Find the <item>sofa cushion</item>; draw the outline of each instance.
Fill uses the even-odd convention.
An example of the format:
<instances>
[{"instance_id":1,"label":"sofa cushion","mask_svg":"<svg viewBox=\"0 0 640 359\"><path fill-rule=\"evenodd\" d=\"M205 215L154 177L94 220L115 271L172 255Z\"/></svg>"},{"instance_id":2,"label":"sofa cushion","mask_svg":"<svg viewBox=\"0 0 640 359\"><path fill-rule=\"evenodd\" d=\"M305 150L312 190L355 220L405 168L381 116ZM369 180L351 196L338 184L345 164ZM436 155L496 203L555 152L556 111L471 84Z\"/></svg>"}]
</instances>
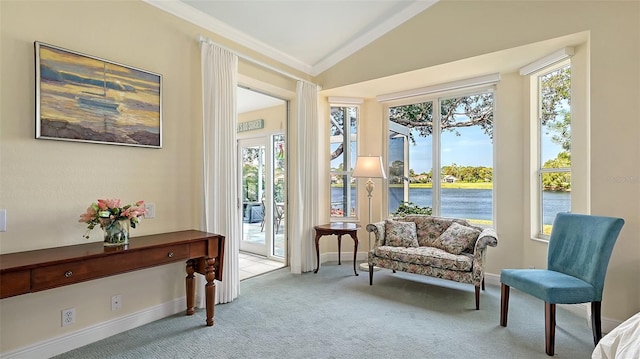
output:
<instances>
[{"instance_id":1,"label":"sofa cushion","mask_svg":"<svg viewBox=\"0 0 640 359\"><path fill-rule=\"evenodd\" d=\"M385 245L397 247L417 247L418 245L416 229L416 224L413 222L401 222L388 219L385 222Z\"/></svg>"},{"instance_id":2,"label":"sofa cushion","mask_svg":"<svg viewBox=\"0 0 640 359\"><path fill-rule=\"evenodd\" d=\"M466 272L471 271L473 264L473 258L471 254L465 253L459 255L455 255L434 247L407 247L409 248L386 246L380 246L375 249L374 256L381 258L408 263L412 265L423 266L428 266L447 270L462 271Z\"/></svg>"},{"instance_id":3,"label":"sofa cushion","mask_svg":"<svg viewBox=\"0 0 640 359\"><path fill-rule=\"evenodd\" d=\"M473 242L478 238L480 231L474 228L465 226L454 222L443 232L434 244L434 246L453 254L459 254L467 248Z\"/></svg>"},{"instance_id":4,"label":"sofa cushion","mask_svg":"<svg viewBox=\"0 0 640 359\"><path fill-rule=\"evenodd\" d=\"M440 236L454 221L451 219L431 216L421 215L408 215L401 220L406 221L410 221L416 223L418 243L419 246L429 246L434 247Z\"/></svg>"}]
</instances>

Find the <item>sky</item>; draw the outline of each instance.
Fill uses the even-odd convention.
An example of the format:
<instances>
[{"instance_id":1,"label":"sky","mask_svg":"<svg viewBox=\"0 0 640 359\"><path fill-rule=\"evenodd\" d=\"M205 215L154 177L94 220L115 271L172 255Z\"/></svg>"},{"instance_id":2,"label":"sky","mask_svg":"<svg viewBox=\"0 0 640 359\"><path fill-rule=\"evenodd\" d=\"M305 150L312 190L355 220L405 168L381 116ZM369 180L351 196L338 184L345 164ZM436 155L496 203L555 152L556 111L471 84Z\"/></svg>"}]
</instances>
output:
<instances>
[{"instance_id":1,"label":"sky","mask_svg":"<svg viewBox=\"0 0 640 359\"><path fill-rule=\"evenodd\" d=\"M441 155L442 156L441 165L445 167L454 163L459 166L476 166L493 167L493 163L492 144L490 138L478 127L471 127L467 128L458 128L459 136L447 130L442 136ZM432 165L431 152L431 138L420 137L414 131L414 137L416 141L416 145L410 144L409 149L410 167L414 172L418 174L429 171ZM543 161L556 157L558 153L563 150L560 146L551 143L551 135L543 135ZM391 154L391 158L397 158L398 154Z\"/></svg>"}]
</instances>

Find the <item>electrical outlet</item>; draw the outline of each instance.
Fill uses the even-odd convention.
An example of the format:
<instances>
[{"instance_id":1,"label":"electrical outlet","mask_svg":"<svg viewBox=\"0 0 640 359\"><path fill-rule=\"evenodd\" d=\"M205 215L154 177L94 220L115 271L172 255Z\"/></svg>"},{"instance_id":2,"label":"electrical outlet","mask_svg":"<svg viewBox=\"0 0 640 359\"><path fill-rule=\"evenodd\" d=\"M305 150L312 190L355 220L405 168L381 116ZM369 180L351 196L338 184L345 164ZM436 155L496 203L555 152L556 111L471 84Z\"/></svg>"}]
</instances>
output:
<instances>
[{"instance_id":1,"label":"electrical outlet","mask_svg":"<svg viewBox=\"0 0 640 359\"><path fill-rule=\"evenodd\" d=\"M118 310L121 308L122 304L122 300L121 295L115 295L111 297L111 310L113 311Z\"/></svg>"},{"instance_id":2,"label":"electrical outlet","mask_svg":"<svg viewBox=\"0 0 640 359\"><path fill-rule=\"evenodd\" d=\"M6 230L6 209L0 209L0 232L5 232Z\"/></svg>"},{"instance_id":3,"label":"electrical outlet","mask_svg":"<svg viewBox=\"0 0 640 359\"><path fill-rule=\"evenodd\" d=\"M155 204L153 203L145 203L144 205L146 212L146 213L144 216L145 219L148 219L155 218Z\"/></svg>"},{"instance_id":4,"label":"electrical outlet","mask_svg":"<svg viewBox=\"0 0 640 359\"><path fill-rule=\"evenodd\" d=\"M76 318L75 308L69 308L71 309L66 309L61 311L61 326L67 326L74 323Z\"/></svg>"}]
</instances>

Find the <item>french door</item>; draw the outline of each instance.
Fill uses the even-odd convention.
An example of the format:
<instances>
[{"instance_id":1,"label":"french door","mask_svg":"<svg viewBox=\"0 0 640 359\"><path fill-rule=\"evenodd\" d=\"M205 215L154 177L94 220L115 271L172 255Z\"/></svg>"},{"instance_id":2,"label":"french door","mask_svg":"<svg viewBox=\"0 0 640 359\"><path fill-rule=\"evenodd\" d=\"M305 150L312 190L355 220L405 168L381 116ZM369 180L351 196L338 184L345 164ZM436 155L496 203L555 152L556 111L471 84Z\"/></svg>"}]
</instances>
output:
<instances>
[{"instance_id":1,"label":"french door","mask_svg":"<svg viewBox=\"0 0 640 359\"><path fill-rule=\"evenodd\" d=\"M286 251L286 228L285 185L284 135L278 134L255 138L238 140L238 147L241 186L240 187L242 229L242 237L240 243L240 250L263 256L272 259L284 261L284 255Z\"/></svg>"}]
</instances>

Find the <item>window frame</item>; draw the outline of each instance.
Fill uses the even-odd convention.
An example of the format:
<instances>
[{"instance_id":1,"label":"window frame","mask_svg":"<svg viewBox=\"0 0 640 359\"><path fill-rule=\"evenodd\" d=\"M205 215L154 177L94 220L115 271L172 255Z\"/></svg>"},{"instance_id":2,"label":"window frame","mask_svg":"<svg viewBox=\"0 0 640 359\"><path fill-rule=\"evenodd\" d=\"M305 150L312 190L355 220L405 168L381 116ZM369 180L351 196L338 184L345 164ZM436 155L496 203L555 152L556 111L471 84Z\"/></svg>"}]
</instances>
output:
<instances>
[{"instance_id":1,"label":"window frame","mask_svg":"<svg viewBox=\"0 0 640 359\"><path fill-rule=\"evenodd\" d=\"M351 175L355 166L355 162L351 163L351 159L354 151L356 160L359 152L359 144L360 122L361 113L360 102L354 101L354 103L344 102L330 102L329 107L329 121L332 122L331 113L334 108L353 108L355 112L355 135L351 130L352 125L350 116L345 116L345 121L349 121L347 126L344 122L342 129L343 133L342 137L344 162L342 171L333 171L331 164L331 160L329 160L329 216L330 222L359 222L358 199L358 181ZM347 182L346 199L343 203L343 216L336 216L331 213L333 206L333 201L331 200L332 190L331 181L334 176L343 177L343 183ZM336 136L329 135L329 148L331 151L331 145L338 142L333 140ZM355 141L354 149L351 149L352 141ZM351 208L351 200L356 201ZM354 215L344 215L353 211ZM332 127L330 122L329 127Z\"/></svg>"},{"instance_id":2,"label":"window frame","mask_svg":"<svg viewBox=\"0 0 640 359\"><path fill-rule=\"evenodd\" d=\"M386 133L389 134L389 108L427 102L432 102L432 109L433 113L437 114L438 121L433 122L432 146L431 150L432 158L432 182L434 183L432 187L432 216L441 216L441 177L442 163L441 120L440 116L441 108L441 101L453 98L473 96L488 93L493 94L493 106L494 116L497 107L496 86L499 78L494 83L479 85L481 86L470 86L453 90L434 92L424 95L404 98L400 100L392 100L384 102L383 111L383 118L385 118ZM491 220L495 227L497 222L496 213L496 177L495 179L497 165L496 158L496 130L494 124L494 133L492 147L491 159L493 171L493 187L491 195L492 199ZM389 189L387 184L386 193L384 200L384 204L385 211L389 211ZM386 139L385 152L385 158L389 159L389 146L388 139ZM388 160L385 166L388 174L389 173Z\"/></svg>"},{"instance_id":3,"label":"window frame","mask_svg":"<svg viewBox=\"0 0 640 359\"><path fill-rule=\"evenodd\" d=\"M550 234L545 234L545 229L544 216L545 212L543 195L544 191L543 178L544 174L553 173L567 173L571 175L573 162L570 167L544 168L543 149L543 134L544 128L542 124L542 79L543 77L568 66L571 70L572 65L570 59L567 59L544 67L530 74L529 75L534 86L535 93L534 94L537 98L534 116L536 123L536 134L537 138L536 145L536 181L536 199L535 203L537 208L535 212L537 217L534 222L535 226L532 239L547 242L550 238ZM570 211L572 206L572 198L570 192ZM569 113L572 113L572 105L569 105ZM573 137L569 138L573 143ZM573 175L571 182L573 185ZM571 88L569 97L571 97Z\"/></svg>"}]
</instances>

